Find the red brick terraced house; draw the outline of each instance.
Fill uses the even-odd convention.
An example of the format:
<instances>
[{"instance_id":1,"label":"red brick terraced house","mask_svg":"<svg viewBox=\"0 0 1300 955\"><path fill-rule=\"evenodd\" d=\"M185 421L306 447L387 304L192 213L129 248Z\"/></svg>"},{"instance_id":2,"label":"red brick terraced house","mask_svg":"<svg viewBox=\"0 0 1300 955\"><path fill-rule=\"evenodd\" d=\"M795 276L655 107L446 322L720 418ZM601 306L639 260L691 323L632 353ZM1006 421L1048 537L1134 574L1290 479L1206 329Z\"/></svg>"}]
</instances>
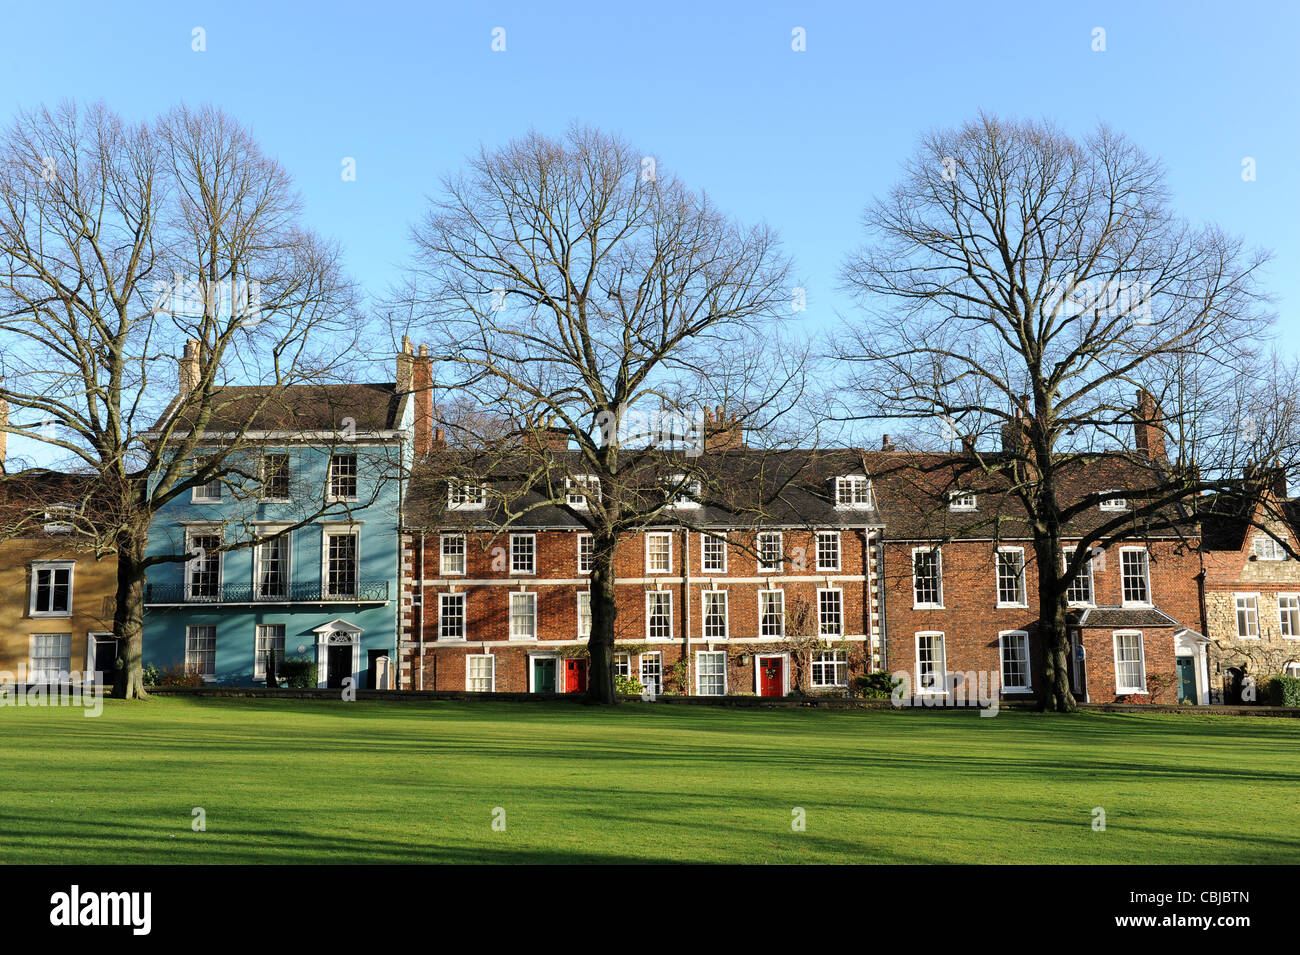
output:
<instances>
[{"instance_id":1,"label":"red brick terraced house","mask_svg":"<svg viewBox=\"0 0 1300 955\"><path fill-rule=\"evenodd\" d=\"M623 538L616 552L617 610L615 629L617 670L656 694L700 695L846 693L853 678L880 667L879 522L870 481L855 452L756 451L737 441L707 456L720 485L737 496L726 504L688 484L643 532ZM558 505L539 494L515 499L512 512L527 515L508 522L497 501L493 475L468 483L443 478L449 467L436 448L423 464L405 508L404 603L399 685L409 689L566 694L586 690L590 600L586 550L590 541L575 509L583 507L582 487ZM765 492L761 520L743 500L750 491Z\"/></svg>"},{"instance_id":2,"label":"red brick terraced house","mask_svg":"<svg viewBox=\"0 0 1300 955\"><path fill-rule=\"evenodd\" d=\"M1293 555L1300 552L1300 518L1294 501L1288 500L1284 476L1276 475L1257 500L1229 513L1203 517L1205 575L1204 598L1212 701L1216 703L1268 702L1266 683L1279 674L1300 676L1300 562Z\"/></svg>"},{"instance_id":3,"label":"red brick terraced house","mask_svg":"<svg viewBox=\"0 0 1300 955\"><path fill-rule=\"evenodd\" d=\"M908 673L913 694L949 695L955 679L995 674L1004 699L1036 697L1044 647L1039 628L1036 554L1023 508L1002 477L953 461L952 456L881 452L873 456L883 523L884 638L889 671ZM1204 639L1200 634L1198 529L1195 522L1178 514L1144 527L1135 525L1122 539L1094 549L1089 568L1070 591L1069 633L1072 646L1072 690L1078 700L1092 702L1174 702L1178 654L1192 653L1196 676L1192 702L1209 702ZM1137 486L1145 470L1119 455L1097 455L1063 475L1063 501L1114 490L1114 495L1064 528L1063 550L1070 551L1083 534L1129 508L1124 489Z\"/></svg>"}]
</instances>

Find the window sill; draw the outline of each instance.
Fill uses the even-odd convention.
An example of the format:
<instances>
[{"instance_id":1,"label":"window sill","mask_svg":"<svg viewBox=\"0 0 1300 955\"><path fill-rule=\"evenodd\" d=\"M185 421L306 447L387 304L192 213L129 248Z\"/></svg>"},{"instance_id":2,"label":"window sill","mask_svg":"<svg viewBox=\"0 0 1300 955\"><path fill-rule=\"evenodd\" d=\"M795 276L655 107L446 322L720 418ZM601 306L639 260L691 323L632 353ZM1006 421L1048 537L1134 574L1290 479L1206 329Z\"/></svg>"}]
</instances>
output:
<instances>
[{"instance_id":1,"label":"window sill","mask_svg":"<svg viewBox=\"0 0 1300 955\"><path fill-rule=\"evenodd\" d=\"M1117 688L1116 694L1121 696L1134 695L1148 695L1148 691L1144 689L1140 690L1120 689Z\"/></svg>"},{"instance_id":2,"label":"window sill","mask_svg":"<svg viewBox=\"0 0 1300 955\"><path fill-rule=\"evenodd\" d=\"M913 610L946 610L945 606L941 604L918 604L914 603Z\"/></svg>"},{"instance_id":3,"label":"window sill","mask_svg":"<svg viewBox=\"0 0 1300 955\"><path fill-rule=\"evenodd\" d=\"M841 573L841 568L837 566L833 567L826 567L818 566L815 572L822 573Z\"/></svg>"},{"instance_id":4,"label":"window sill","mask_svg":"<svg viewBox=\"0 0 1300 955\"><path fill-rule=\"evenodd\" d=\"M1028 603L1005 603L999 602L995 604L995 609L1028 609Z\"/></svg>"},{"instance_id":5,"label":"window sill","mask_svg":"<svg viewBox=\"0 0 1300 955\"><path fill-rule=\"evenodd\" d=\"M1031 694L1035 691L1030 687L1009 687L1003 686L1003 693L1021 695Z\"/></svg>"},{"instance_id":6,"label":"window sill","mask_svg":"<svg viewBox=\"0 0 1300 955\"><path fill-rule=\"evenodd\" d=\"M29 615L32 619L42 619L46 620L61 619L70 619L73 615L71 611L65 612L30 612Z\"/></svg>"}]
</instances>

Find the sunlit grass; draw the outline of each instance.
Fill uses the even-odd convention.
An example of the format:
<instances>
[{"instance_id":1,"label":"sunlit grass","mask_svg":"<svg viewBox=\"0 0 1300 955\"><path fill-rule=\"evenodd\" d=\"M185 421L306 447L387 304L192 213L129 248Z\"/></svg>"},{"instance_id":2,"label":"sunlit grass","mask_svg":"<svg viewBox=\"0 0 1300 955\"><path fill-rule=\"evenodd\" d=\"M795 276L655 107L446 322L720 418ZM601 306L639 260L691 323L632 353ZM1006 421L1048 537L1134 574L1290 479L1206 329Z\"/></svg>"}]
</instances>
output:
<instances>
[{"instance_id":1,"label":"sunlit grass","mask_svg":"<svg viewBox=\"0 0 1300 955\"><path fill-rule=\"evenodd\" d=\"M76 709L0 708L0 861L8 863L225 862L555 862L688 861L762 863L843 862L1112 862L1117 863L1300 862L1300 723L1293 720L1087 713L1064 717L1005 711L991 720L966 712L749 710L645 704L598 710L575 704L331 703L300 701L157 699L147 703L108 703L102 717L88 720ZM1093 830L1094 808L1105 809L1106 831ZM191 829L194 809L204 810L206 832ZM796 807L806 813L806 832L791 828ZM504 811L504 832L492 828L495 810Z\"/></svg>"}]
</instances>

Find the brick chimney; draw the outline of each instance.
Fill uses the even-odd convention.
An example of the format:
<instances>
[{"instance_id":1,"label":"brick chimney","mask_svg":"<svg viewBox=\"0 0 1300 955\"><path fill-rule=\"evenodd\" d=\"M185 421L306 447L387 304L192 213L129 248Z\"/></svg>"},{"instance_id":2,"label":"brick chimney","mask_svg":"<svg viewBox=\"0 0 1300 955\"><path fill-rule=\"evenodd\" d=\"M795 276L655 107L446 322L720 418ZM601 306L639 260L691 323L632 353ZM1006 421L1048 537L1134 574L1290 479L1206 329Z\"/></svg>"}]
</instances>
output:
<instances>
[{"instance_id":1,"label":"brick chimney","mask_svg":"<svg viewBox=\"0 0 1300 955\"><path fill-rule=\"evenodd\" d=\"M1153 462L1164 462L1166 458L1165 437L1162 427L1161 415L1154 398L1144 388L1138 388L1137 393L1137 405L1134 411L1134 426L1135 446L1138 453Z\"/></svg>"},{"instance_id":2,"label":"brick chimney","mask_svg":"<svg viewBox=\"0 0 1300 955\"><path fill-rule=\"evenodd\" d=\"M709 450L733 450L745 448L744 431L738 414L726 415L724 406L719 405L714 412L706 406L704 410L704 449Z\"/></svg>"},{"instance_id":3,"label":"brick chimney","mask_svg":"<svg viewBox=\"0 0 1300 955\"><path fill-rule=\"evenodd\" d=\"M399 397L408 394L411 390L413 377L414 355L414 348L408 336L402 335L401 344L396 357L396 371L395 375L396 391Z\"/></svg>"},{"instance_id":4,"label":"brick chimney","mask_svg":"<svg viewBox=\"0 0 1300 955\"><path fill-rule=\"evenodd\" d=\"M427 346L421 345L414 363L412 378L412 389L414 397L414 455L417 460L425 458L431 452L433 441L432 371L432 365Z\"/></svg>"},{"instance_id":5,"label":"brick chimney","mask_svg":"<svg viewBox=\"0 0 1300 955\"><path fill-rule=\"evenodd\" d=\"M895 450L895 447L891 441L889 433L882 436L881 447L881 451L886 451L886 452Z\"/></svg>"},{"instance_id":6,"label":"brick chimney","mask_svg":"<svg viewBox=\"0 0 1300 955\"><path fill-rule=\"evenodd\" d=\"M198 387L200 378L200 356L201 340L193 338L188 338L185 344L183 353L178 362L178 394L182 397L189 395Z\"/></svg>"},{"instance_id":7,"label":"brick chimney","mask_svg":"<svg viewBox=\"0 0 1300 955\"><path fill-rule=\"evenodd\" d=\"M1013 407L1011 419L1003 423L1001 427L1001 446L1004 453L1025 456L1029 453L1029 435L1024 410L1028 405L1028 395L1023 395L1020 400L1020 404Z\"/></svg>"},{"instance_id":8,"label":"brick chimney","mask_svg":"<svg viewBox=\"0 0 1300 955\"><path fill-rule=\"evenodd\" d=\"M563 452L568 450L570 435L566 429L554 426L555 416L539 416L534 419L525 417L523 439L524 446L535 451Z\"/></svg>"}]
</instances>

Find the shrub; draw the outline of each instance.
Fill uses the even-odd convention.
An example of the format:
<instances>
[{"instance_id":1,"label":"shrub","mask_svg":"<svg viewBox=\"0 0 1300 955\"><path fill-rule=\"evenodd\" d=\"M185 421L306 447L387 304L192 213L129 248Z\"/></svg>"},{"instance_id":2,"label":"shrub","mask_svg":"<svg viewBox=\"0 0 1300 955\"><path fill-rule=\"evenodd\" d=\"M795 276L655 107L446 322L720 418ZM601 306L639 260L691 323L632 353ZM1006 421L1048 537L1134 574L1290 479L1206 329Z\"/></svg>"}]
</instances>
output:
<instances>
[{"instance_id":1,"label":"shrub","mask_svg":"<svg viewBox=\"0 0 1300 955\"><path fill-rule=\"evenodd\" d=\"M285 659L279 664L277 676L281 685L288 688L299 689L313 688L317 686L318 680L318 668L316 662L306 657L294 657Z\"/></svg>"},{"instance_id":2,"label":"shrub","mask_svg":"<svg viewBox=\"0 0 1300 955\"><path fill-rule=\"evenodd\" d=\"M640 696L644 691L644 687L639 681L620 674L616 674L615 679L616 692L623 695L629 695Z\"/></svg>"},{"instance_id":3,"label":"shrub","mask_svg":"<svg viewBox=\"0 0 1300 955\"><path fill-rule=\"evenodd\" d=\"M142 671L142 681L144 686L148 687L157 686L160 682L161 678L161 674L158 667L151 663L143 664Z\"/></svg>"},{"instance_id":4,"label":"shrub","mask_svg":"<svg viewBox=\"0 0 1300 955\"><path fill-rule=\"evenodd\" d=\"M178 687L199 687L203 685L204 681L200 671L196 668L187 666L182 663L171 667L164 668L161 672L158 685Z\"/></svg>"},{"instance_id":5,"label":"shrub","mask_svg":"<svg viewBox=\"0 0 1300 955\"><path fill-rule=\"evenodd\" d=\"M901 681L896 680L892 674L884 671L879 671L856 677L853 682L856 689L863 696L869 698L890 698L895 687Z\"/></svg>"},{"instance_id":6,"label":"shrub","mask_svg":"<svg viewBox=\"0 0 1300 955\"><path fill-rule=\"evenodd\" d=\"M1271 680L1269 686L1270 691L1269 698L1272 705L1290 707L1300 707L1300 677L1294 677L1283 675L1278 675Z\"/></svg>"}]
</instances>

